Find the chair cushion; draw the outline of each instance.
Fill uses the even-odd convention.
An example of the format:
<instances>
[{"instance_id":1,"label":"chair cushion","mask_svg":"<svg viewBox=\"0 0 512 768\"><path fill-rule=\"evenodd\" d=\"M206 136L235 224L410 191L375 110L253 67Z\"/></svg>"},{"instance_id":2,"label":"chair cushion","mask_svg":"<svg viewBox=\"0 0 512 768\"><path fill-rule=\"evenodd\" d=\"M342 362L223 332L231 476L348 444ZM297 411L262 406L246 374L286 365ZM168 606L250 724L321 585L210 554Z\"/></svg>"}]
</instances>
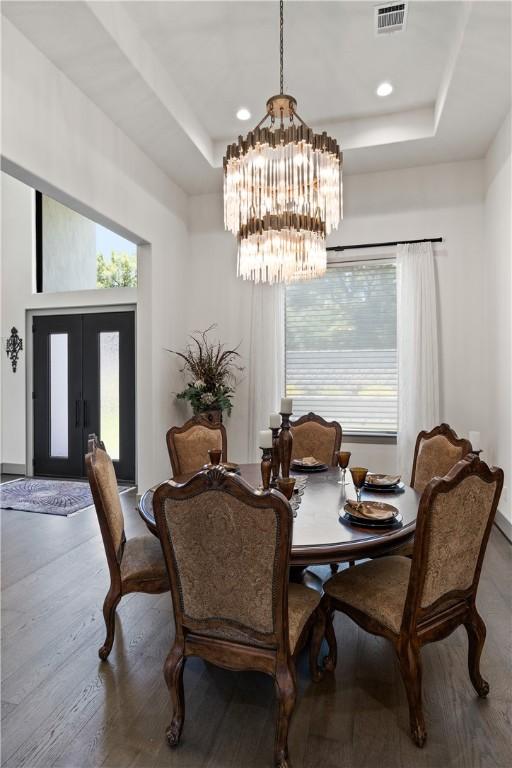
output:
<instances>
[{"instance_id":1,"label":"chair cushion","mask_svg":"<svg viewBox=\"0 0 512 768\"><path fill-rule=\"evenodd\" d=\"M292 452L292 459L301 459L308 456L312 456L329 466L333 464L333 456L336 445L336 430L334 427L326 426L313 421L308 421L296 426L292 426L291 431L293 437Z\"/></svg>"},{"instance_id":2,"label":"chair cushion","mask_svg":"<svg viewBox=\"0 0 512 768\"><path fill-rule=\"evenodd\" d=\"M307 621L320 602L321 595L315 590L307 587L301 584L290 583L288 587L288 606L289 640L290 650L293 655L301 633Z\"/></svg>"},{"instance_id":3,"label":"chair cushion","mask_svg":"<svg viewBox=\"0 0 512 768\"><path fill-rule=\"evenodd\" d=\"M196 424L191 426L186 432L174 434L173 439L178 456L179 468L180 473L188 473L198 471L206 464L210 462L208 451L210 449L222 449L222 434L219 428L214 430L200 424Z\"/></svg>"},{"instance_id":4,"label":"chair cushion","mask_svg":"<svg viewBox=\"0 0 512 768\"><path fill-rule=\"evenodd\" d=\"M130 539L125 543L121 565L121 576L123 580L132 579L143 581L159 580L167 577L167 573L164 559L159 539L153 536L141 536Z\"/></svg>"},{"instance_id":5,"label":"chair cushion","mask_svg":"<svg viewBox=\"0 0 512 768\"><path fill-rule=\"evenodd\" d=\"M435 435L437 436L422 440L419 447L417 456L414 483L414 488L421 494L426 486L434 476L443 477L450 471L455 464L463 458L464 452L464 448L460 446L454 446L447 438L442 435Z\"/></svg>"},{"instance_id":6,"label":"chair cushion","mask_svg":"<svg viewBox=\"0 0 512 768\"><path fill-rule=\"evenodd\" d=\"M110 456L103 449L99 448L96 451L93 467L93 472L100 491L103 509L112 538L114 549L117 555L119 550L123 536L124 526L124 521L116 475Z\"/></svg>"},{"instance_id":7,"label":"chair cushion","mask_svg":"<svg viewBox=\"0 0 512 768\"><path fill-rule=\"evenodd\" d=\"M411 562L408 558L400 556L389 556L369 561L345 570L332 577L324 586L325 593L337 600L355 608L377 621L395 633L399 634L409 580Z\"/></svg>"}]
</instances>

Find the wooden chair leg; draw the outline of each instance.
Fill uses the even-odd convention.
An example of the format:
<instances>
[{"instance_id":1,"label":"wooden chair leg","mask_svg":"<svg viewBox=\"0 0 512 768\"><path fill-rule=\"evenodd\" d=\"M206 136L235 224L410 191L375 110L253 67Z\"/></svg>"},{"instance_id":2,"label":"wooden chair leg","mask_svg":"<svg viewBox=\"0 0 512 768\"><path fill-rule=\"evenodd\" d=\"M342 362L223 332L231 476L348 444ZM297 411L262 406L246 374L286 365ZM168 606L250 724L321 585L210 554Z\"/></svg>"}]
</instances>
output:
<instances>
[{"instance_id":1,"label":"wooden chair leg","mask_svg":"<svg viewBox=\"0 0 512 768\"><path fill-rule=\"evenodd\" d=\"M323 607L325 618L325 636L328 646L328 654L324 661L324 669L332 673L335 669L337 664L337 640L334 629L333 622L333 618L334 612L329 602L325 602Z\"/></svg>"},{"instance_id":2,"label":"wooden chair leg","mask_svg":"<svg viewBox=\"0 0 512 768\"><path fill-rule=\"evenodd\" d=\"M330 565L331 575L335 575L338 571L339 565L338 563L331 563Z\"/></svg>"},{"instance_id":3,"label":"wooden chair leg","mask_svg":"<svg viewBox=\"0 0 512 768\"><path fill-rule=\"evenodd\" d=\"M108 658L112 648L114 640L115 630L116 608L121 598L121 593L119 589L115 588L111 585L104 602L103 608L103 612L106 628L106 636L104 644L100 648L98 652L100 659L104 661Z\"/></svg>"},{"instance_id":4,"label":"wooden chair leg","mask_svg":"<svg viewBox=\"0 0 512 768\"><path fill-rule=\"evenodd\" d=\"M311 679L315 682L319 682L323 676L323 669L319 666L318 661L322 642L325 635L326 617L324 611L319 607L316 612L316 620L312 629L309 647L309 659Z\"/></svg>"},{"instance_id":5,"label":"wooden chair leg","mask_svg":"<svg viewBox=\"0 0 512 768\"><path fill-rule=\"evenodd\" d=\"M175 644L168 655L164 665L164 675L167 686L170 693L173 711L172 719L171 723L166 732L166 736L169 746L173 747L178 745L183 727L185 715L185 705L183 681L183 675L186 658L183 652L183 648L180 644Z\"/></svg>"},{"instance_id":6,"label":"wooden chair leg","mask_svg":"<svg viewBox=\"0 0 512 768\"><path fill-rule=\"evenodd\" d=\"M401 674L406 690L409 708L410 730L412 738L415 743L418 747L423 747L426 739L426 731L422 706L422 677L421 662L419 648L413 646L411 642L407 641L403 645L399 645L397 649Z\"/></svg>"},{"instance_id":7,"label":"wooden chair leg","mask_svg":"<svg viewBox=\"0 0 512 768\"><path fill-rule=\"evenodd\" d=\"M470 678L474 688L478 695L483 698L487 696L489 692L489 683L483 679L480 672L480 659L486 636L486 628L483 620L474 607L470 618L464 625L467 631L469 647L468 648L468 666Z\"/></svg>"},{"instance_id":8,"label":"wooden chair leg","mask_svg":"<svg viewBox=\"0 0 512 768\"><path fill-rule=\"evenodd\" d=\"M275 680L278 703L278 715L276 729L274 756L274 763L276 768L290 768L290 764L288 761L288 733L290 720L294 709L296 697L296 691L295 672L292 666L279 666L278 668Z\"/></svg>"}]
</instances>

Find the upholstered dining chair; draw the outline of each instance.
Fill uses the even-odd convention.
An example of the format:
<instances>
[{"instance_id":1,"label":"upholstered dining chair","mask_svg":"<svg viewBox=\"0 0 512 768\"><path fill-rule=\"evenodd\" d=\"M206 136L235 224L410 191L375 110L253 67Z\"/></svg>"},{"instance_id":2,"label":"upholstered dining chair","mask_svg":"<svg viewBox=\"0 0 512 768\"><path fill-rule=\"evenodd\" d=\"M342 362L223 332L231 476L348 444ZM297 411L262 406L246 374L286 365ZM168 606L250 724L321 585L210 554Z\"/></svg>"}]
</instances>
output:
<instances>
[{"instance_id":1,"label":"upholstered dining chair","mask_svg":"<svg viewBox=\"0 0 512 768\"><path fill-rule=\"evenodd\" d=\"M455 431L445 422L429 431L421 431L418 435L416 440L410 484L414 489L421 493L433 477L443 477L463 458L472 451L472 446L468 439L458 437Z\"/></svg>"},{"instance_id":2,"label":"upholstered dining chair","mask_svg":"<svg viewBox=\"0 0 512 768\"><path fill-rule=\"evenodd\" d=\"M496 467L490 468L472 453L454 466L444 478L433 478L425 488L420 502L412 560L401 556L391 556L369 561L337 574L325 584L322 606L326 613L326 635L329 645L326 667L332 670L336 663L336 642L331 621L331 611L335 609L343 612L368 632L388 638L394 645L407 694L412 738L419 747L424 746L426 731L422 707L422 674L420 652L422 645L445 638L461 624L465 626L469 641L468 664L470 679L478 695L485 698L490 688L480 673L480 658L486 635L486 627L476 608L476 598L482 564L503 483L503 471Z\"/></svg>"},{"instance_id":3,"label":"upholstered dining chair","mask_svg":"<svg viewBox=\"0 0 512 768\"><path fill-rule=\"evenodd\" d=\"M117 606L123 595L133 592L142 592L151 594L162 593L169 590L169 581L159 541L153 535L135 537L127 541L124 530L124 520L114 467L103 443L94 435L89 435L88 452L85 458L87 473L102 536L110 574L110 587L104 601L103 612L106 628L106 636L104 644L99 648L99 658L106 660L113 646L115 630L115 615Z\"/></svg>"},{"instance_id":4,"label":"upholstered dining chair","mask_svg":"<svg viewBox=\"0 0 512 768\"><path fill-rule=\"evenodd\" d=\"M200 416L190 418L184 425L171 427L166 434L166 439L173 475L176 476L197 471L210 461L208 453L208 449L222 449L222 461L227 461L227 437L226 430L223 424L213 424Z\"/></svg>"},{"instance_id":5,"label":"upholstered dining chair","mask_svg":"<svg viewBox=\"0 0 512 768\"><path fill-rule=\"evenodd\" d=\"M459 438L454 430L445 422L428 431L421 431L418 435L416 440L410 484L420 494L433 477L444 477L454 465L472 451L472 446L468 439ZM413 546L413 539L395 549L392 553L412 558Z\"/></svg>"},{"instance_id":6,"label":"upholstered dining chair","mask_svg":"<svg viewBox=\"0 0 512 768\"><path fill-rule=\"evenodd\" d=\"M335 421L329 422L311 412L294 421L290 421L292 436L293 434L292 460L312 456L331 467L337 465L337 454L341 448L342 436L342 429L339 423Z\"/></svg>"},{"instance_id":7,"label":"upholstered dining chair","mask_svg":"<svg viewBox=\"0 0 512 768\"><path fill-rule=\"evenodd\" d=\"M308 456L313 456L319 461L329 466L337 466L337 455L341 448L342 436L342 429L339 423L335 421L329 422L310 411L309 413L290 423L293 439L291 459L301 459ZM338 564L332 562L330 566L332 574L338 571Z\"/></svg>"},{"instance_id":8,"label":"upholstered dining chair","mask_svg":"<svg viewBox=\"0 0 512 768\"><path fill-rule=\"evenodd\" d=\"M184 722L183 670L187 657L198 656L211 663L232 670L249 669L266 673L274 678L279 703L275 743L275 766L288 767L288 728L297 695L294 660L313 632L315 640L309 647L319 647L324 633L324 614L319 610L320 594L300 584L288 584L289 559L293 520L290 505L280 493L275 491L255 491L241 478L228 474L221 466L199 472L182 485L172 480L156 488L153 500L153 510L170 578L175 624L175 639L164 666L164 674L170 693L173 709L172 721L166 733L169 746L178 745ZM311 672L315 681L320 675L317 659L310 655Z\"/></svg>"}]
</instances>

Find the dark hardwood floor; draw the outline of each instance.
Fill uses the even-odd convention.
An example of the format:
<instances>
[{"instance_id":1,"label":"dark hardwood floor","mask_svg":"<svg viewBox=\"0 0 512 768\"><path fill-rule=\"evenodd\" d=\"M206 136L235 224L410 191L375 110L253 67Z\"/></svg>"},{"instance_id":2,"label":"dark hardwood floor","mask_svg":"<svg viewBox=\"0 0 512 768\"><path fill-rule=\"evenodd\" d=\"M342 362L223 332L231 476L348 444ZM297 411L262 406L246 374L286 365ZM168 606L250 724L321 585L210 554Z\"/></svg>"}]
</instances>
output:
<instances>
[{"instance_id":1,"label":"dark hardwood floor","mask_svg":"<svg viewBox=\"0 0 512 768\"><path fill-rule=\"evenodd\" d=\"M85 510L69 518L2 510L2 764L5 768L56 766L63 768L95 767L264 768L272 765L275 706L272 680L255 673L231 673L192 659L185 670L186 720L181 746L172 752L163 737L169 720L169 700L161 669L173 634L170 596L128 595L120 604L115 645L107 664L99 661L97 652L105 633L100 607L109 583L106 562L94 509ZM307 659L302 657L298 670L299 695L290 733L290 753L294 768L393 768L473 768L512 765L511 726L511 547L496 529L492 533L480 587L479 608L489 630L481 667L492 688L488 700L478 700L471 686L466 667L467 640L463 630L457 630L449 639L424 649L424 698L429 740L421 751L409 739L407 705L392 648L384 640L365 634L344 616L336 616L339 660L335 678L328 676L318 685L309 681ZM128 537L146 532L134 508L136 496L131 492L122 495Z\"/></svg>"}]
</instances>

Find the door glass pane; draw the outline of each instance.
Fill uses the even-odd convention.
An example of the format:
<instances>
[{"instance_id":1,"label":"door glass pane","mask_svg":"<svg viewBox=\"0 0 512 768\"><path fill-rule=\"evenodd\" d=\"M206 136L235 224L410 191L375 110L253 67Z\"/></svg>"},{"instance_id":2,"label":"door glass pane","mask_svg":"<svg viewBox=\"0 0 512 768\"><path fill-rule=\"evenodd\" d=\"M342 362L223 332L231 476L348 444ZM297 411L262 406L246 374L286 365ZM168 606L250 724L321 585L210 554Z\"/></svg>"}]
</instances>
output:
<instances>
[{"instance_id":1,"label":"door glass pane","mask_svg":"<svg viewBox=\"0 0 512 768\"><path fill-rule=\"evenodd\" d=\"M50 456L55 457L68 458L68 334L50 334Z\"/></svg>"},{"instance_id":2,"label":"door glass pane","mask_svg":"<svg viewBox=\"0 0 512 768\"><path fill-rule=\"evenodd\" d=\"M100 432L101 438L105 445L106 449L113 460L119 460L119 445L120 441L119 426L119 332L100 332L99 336L100 358Z\"/></svg>"}]
</instances>

